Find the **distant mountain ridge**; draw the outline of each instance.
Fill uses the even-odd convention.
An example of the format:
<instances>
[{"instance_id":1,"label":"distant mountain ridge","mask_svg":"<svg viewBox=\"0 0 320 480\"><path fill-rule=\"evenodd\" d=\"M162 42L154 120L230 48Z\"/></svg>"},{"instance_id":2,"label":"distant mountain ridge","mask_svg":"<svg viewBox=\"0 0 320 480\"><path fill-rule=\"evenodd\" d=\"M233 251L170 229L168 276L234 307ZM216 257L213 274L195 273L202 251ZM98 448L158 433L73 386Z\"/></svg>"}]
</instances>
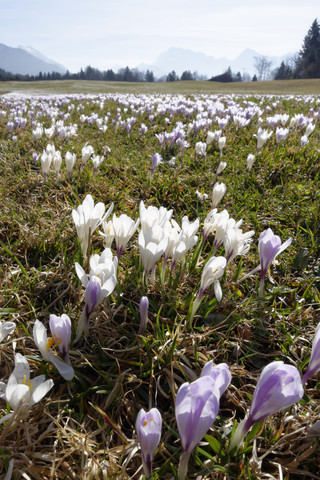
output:
<instances>
[{"instance_id":1,"label":"distant mountain ridge","mask_svg":"<svg viewBox=\"0 0 320 480\"><path fill-rule=\"evenodd\" d=\"M250 49L246 49L237 57L231 60L224 57L217 58L198 52L188 49L176 47L172 47L160 54L152 64L140 63L136 68L141 71L152 70L156 78L162 78L174 70L179 76L185 71L197 72L199 76L205 76L208 78L225 72L229 66L234 74L240 72L242 76L246 73L251 76L257 73L254 66L255 58L264 56L254 50ZM57 72L64 75L68 71L64 66L50 59L37 50L30 46L19 46L18 48L10 47L0 43L0 68L5 70L14 74L29 75L38 75L40 72L47 73ZM279 67L282 60L286 60L293 54L288 54L284 56L267 56L268 61L272 62L272 70Z\"/></svg>"},{"instance_id":2,"label":"distant mountain ridge","mask_svg":"<svg viewBox=\"0 0 320 480\"><path fill-rule=\"evenodd\" d=\"M46 57L36 50L29 46L25 47L21 46L17 48L7 46L3 44L0 44L0 67L6 71L14 74L29 75L38 75L40 72L47 73L57 72L63 74L68 70L63 66Z\"/></svg>"},{"instance_id":3,"label":"distant mountain ridge","mask_svg":"<svg viewBox=\"0 0 320 480\"><path fill-rule=\"evenodd\" d=\"M254 66L255 58L263 56L259 53L251 49L244 50L239 56L232 60L222 57L217 59L200 52L196 52L188 49L172 47L159 55L153 64L146 64L142 63L136 67L140 70L152 70L156 76L162 76L174 70L179 76L184 71L189 70L192 72L197 71L199 75L205 75L209 77L223 73L229 66L234 74L239 71L242 75L245 73L252 75L257 72ZM267 56L268 61L272 61L272 69L279 67L282 60L287 59L290 54L283 56Z\"/></svg>"}]
</instances>

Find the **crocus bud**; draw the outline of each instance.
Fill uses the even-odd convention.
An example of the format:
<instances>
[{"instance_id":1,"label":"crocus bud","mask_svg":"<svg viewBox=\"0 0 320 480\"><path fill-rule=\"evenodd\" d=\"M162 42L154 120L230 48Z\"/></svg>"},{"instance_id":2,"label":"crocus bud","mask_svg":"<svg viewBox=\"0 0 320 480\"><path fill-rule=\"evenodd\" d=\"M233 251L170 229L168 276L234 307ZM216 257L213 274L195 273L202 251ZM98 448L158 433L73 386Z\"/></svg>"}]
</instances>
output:
<instances>
[{"instance_id":1,"label":"crocus bud","mask_svg":"<svg viewBox=\"0 0 320 480\"><path fill-rule=\"evenodd\" d=\"M251 171L253 165L255 161L256 156L252 154L248 154L247 159L247 168L248 172Z\"/></svg>"},{"instance_id":2,"label":"crocus bud","mask_svg":"<svg viewBox=\"0 0 320 480\"><path fill-rule=\"evenodd\" d=\"M253 396L249 414L245 420L240 423L232 439L230 446L231 451L235 446L239 446L243 439L254 423L264 420L265 418L291 406L302 399L304 391L300 375L298 371L294 366L285 364L281 361L275 361L266 366L262 371Z\"/></svg>"},{"instance_id":3,"label":"crocus bud","mask_svg":"<svg viewBox=\"0 0 320 480\"><path fill-rule=\"evenodd\" d=\"M89 321L89 317L90 315L98 304L100 298L101 292L101 283L99 278L95 276L93 276L88 283L85 292L86 313L87 321Z\"/></svg>"},{"instance_id":4,"label":"crocus bud","mask_svg":"<svg viewBox=\"0 0 320 480\"><path fill-rule=\"evenodd\" d=\"M216 172L216 177L227 167L227 163L223 161L222 160L219 164L219 165Z\"/></svg>"},{"instance_id":5,"label":"crocus bud","mask_svg":"<svg viewBox=\"0 0 320 480\"><path fill-rule=\"evenodd\" d=\"M319 323L316 329L314 338L313 343L311 355L310 359L306 372L302 378L302 383L305 384L312 375L313 375L320 370L320 323Z\"/></svg>"},{"instance_id":6,"label":"crocus bud","mask_svg":"<svg viewBox=\"0 0 320 480\"><path fill-rule=\"evenodd\" d=\"M182 450L179 467L178 476L178 480L184 480L186 476L189 458L193 450L203 437L214 422L218 414L219 406L219 390L215 388L214 380L209 376L203 376L191 383L184 383L179 389L176 396L175 410L175 414L181 442Z\"/></svg>"},{"instance_id":7,"label":"crocus bud","mask_svg":"<svg viewBox=\"0 0 320 480\"><path fill-rule=\"evenodd\" d=\"M205 376L209 376L213 380L215 384L215 388L219 391L219 396L222 396L225 391L228 387L231 381L231 374L228 366L226 363L222 363L215 366L213 364L213 360L207 362L203 368L201 373L201 377Z\"/></svg>"},{"instance_id":8,"label":"crocus bud","mask_svg":"<svg viewBox=\"0 0 320 480\"><path fill-rule=\"evenodd\" d=\"M152 473L152 462L155 450L157 449L161 436L162 420L161 415L157 408L152 408L148 413L143 409L140 410L137 416L136 423L136 429L141 449L143 466L146 477L149 477Z\"/></svg>"},{"instance_id":9,"label":"crocus bud","mask_svg":"<svg viewBox=\"0 0 320 480\"><path fill-rule=\"evenodd\" d=\"M192 309L189 321L191 323L196 312L205 294L209 287L213 284L216 298L220 302L222 298L222 291L219 279L223 276L224 272L227 262L226 258L222 256L217 257L213 256L209 260L203 269L201 278L201 282L199 291L193 303Z\"/></svg>"},{"instance_id":10,"label":"crocus bud","mask_svg":"<svg viewBox=\"0 0 320 480\"><path fill-rule=\"evenodd\" d=\"M46 151L44 150L40 158L42 175L43 175L44 179L47 180L48 175L52 161L52 157L53 158L51 154L48 155Z\"/></svg>"},{"instance_id":11,"label":"crocus bud","mask_svg":"<svg viewBox=\"0 0 320 480\"><path fill-rule=\"evenodd\" d=\"M203 142L197 142L195 145L195 151L197 155L205 157L206 156L206 152L207 144Z\"/></svg>"},{"instance_id":12,"label":"crocus bud","mask_svg":"<svg viewBox=\"0 0 320 480\"><path fill-rule=\"evenodd\" d=\"M32 156L33 159L34 165L36 165L40 157L40 155L35 152L34 153L33 151Z\"/></svg>"},{"instance_id":13,"label":"crocus bud","mask_svg":"<svg viewBox=\"0 0 320 480\"><path fill-rule=\"evenodd\" d=\"M66 167L69 177L70 178L71 178L72 172L76 159L76 154L68 151L67 153L66 151L65 159Z\"/></svg>"},{"instance_id":14,"label":"crocus bud","mask_svg":"<svg viewBox=\"0 0 320 480\"><path fill-rule=\"evenodd\" d=\"M309 142L308 137L306 135L302 135L304 136L301 136L301 142L300 140L301 147L305 147Z\"/></svg>"},{"instance_id":15,"label":"crocus bud","mask_svg":"<svg viewBox=\"0 0 320 480\"><path fill-rule=\"evenodd\" d=\"M217 207L217 206L225 194L226 192L226 186L224 183L220 183L216 182L213 188L212 195L212 204L213 208Z\"/></svg>"},{"instance_id":16,"label":"crocus bud","mask_svg":"<svg viewBox=\"0 0 320 480\"><path fill-rule=\"evenodd\" d=\"M309 123L306 128L305 134L307 138L311 135L315 128L315 125L310 123Z\"/></svg>"},{"instance_id":17,"label":"crocus bud","mask_svg":"<svg viewBox=\"0 0 320 480\"><path fill-rule=\"evenodd\" d=\"M220 158L222 155L222 150L224 147L226 143L226 137L224 136L225 137L220 137L218 141L218 144L220 152Z\"/></svg>"},{"instance_id":18,"label":"crocus bud","mask_svg":"<svg viewBox=\"0 0 320 480\"><path fill-rule=\"evenodd\" d=\"M149 302L147 297L146 296L142 296L140 301L139 310L140 316L140 320L139 335L142 335L144 332L148 318L148 314Z\"/></svg>"},{"instance_id":19,"label":"crocus bud","mask_svg":"<svg viewBox=\"0 0 320 480\"><path fill-rule=\"evenodd\" d=\"M154 172L157 166L162 162L162 158L160 154L156 153L152 156L152 161L150 175L150 183L151 185L151 180Z\"/></svg>"},{"instance_id":20,"label":"crocus bud","mask_svg":"<svg viewBox=\"0 0 320 480\"><path fill-rule=\"evenodd\" d=\"M214 132L210 131L208 131L206 142L206 144L207 146L211 144L215 138L215 136Z\"/></svg>"},{"instance_id":21,"label":"crocus bud","mask_svg":"<svg viewBox=\"0 0 320 480\"><path fill-rule=\"evenodd\" d=\"M71 321L68 315L62 313L61 317L51 314L49 320L49 324L52 336L60 340L60 344L57 344L57 348L63 356L64 360L68 359L70 340L71 342Z\"/></svg>"}]
</instances>

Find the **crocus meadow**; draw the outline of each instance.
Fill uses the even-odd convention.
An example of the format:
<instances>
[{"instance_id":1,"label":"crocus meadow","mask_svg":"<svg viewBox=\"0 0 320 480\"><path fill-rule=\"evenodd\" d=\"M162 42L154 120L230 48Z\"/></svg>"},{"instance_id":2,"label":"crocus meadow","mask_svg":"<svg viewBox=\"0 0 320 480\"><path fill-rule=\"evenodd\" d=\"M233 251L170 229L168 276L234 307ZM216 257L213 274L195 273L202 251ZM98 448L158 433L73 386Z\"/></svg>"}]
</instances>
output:
<instances>
[{"instance_id":1,"label":"crocus meadow","mask_svg":"<svg viewBox=\"0 0 320 480\"><path fill-rule=\"evenodd\" d=\"M0 420L1 478L58 478L170 478L265 479L318 474L315 454L319 437L317 422L320 412L318 380L320 367L319 292L319 137L320 99L315 95L131 94L118 93L90 94L75 93L66 95L0 96L0 186L5 195L0 198L0 257L1 261L0 322Z\"/></svg>"}]
</instances>

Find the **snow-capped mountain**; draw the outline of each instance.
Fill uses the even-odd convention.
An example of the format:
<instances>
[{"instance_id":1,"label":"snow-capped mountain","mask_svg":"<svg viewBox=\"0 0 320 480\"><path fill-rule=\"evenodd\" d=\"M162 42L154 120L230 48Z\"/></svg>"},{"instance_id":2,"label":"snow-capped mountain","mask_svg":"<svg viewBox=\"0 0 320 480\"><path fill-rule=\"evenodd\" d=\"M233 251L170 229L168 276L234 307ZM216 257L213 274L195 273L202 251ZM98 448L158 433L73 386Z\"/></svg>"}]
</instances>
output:
<instances>
[{"instance_id":1,"label":"snow-capped mountain","mask_svg":"<svg viewBox=\"0 0 320 480\"><path fill-rule=\"evenodd\" d=\"M30 75L38 75L40 72L45 73L58 72L62 74L66 73L67 69L63 66L48 58L36 50L29 46L25 47L21 46L17 48L7 46L3 44L0 44L0 68L15 74Z\"/></svg>"}]
</instances>

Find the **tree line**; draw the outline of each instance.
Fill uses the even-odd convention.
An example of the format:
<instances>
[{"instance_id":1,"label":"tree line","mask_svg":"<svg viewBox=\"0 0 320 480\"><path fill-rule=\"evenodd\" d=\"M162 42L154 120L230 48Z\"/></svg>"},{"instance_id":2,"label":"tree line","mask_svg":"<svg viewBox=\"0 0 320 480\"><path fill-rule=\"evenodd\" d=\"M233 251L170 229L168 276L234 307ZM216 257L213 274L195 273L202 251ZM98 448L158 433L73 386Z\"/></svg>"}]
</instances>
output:
<instances>
[{"instance_id":1,"label":"tree line","mask_svg":"<svg viewBox=\"0 0 320 480\"><path fill-rule=\"evenodd\" d=\"M68 71L64 74L57 72L45 73L41 72L37 75L32 75L14 74L5 70L0 67L0 81L34 81L57 80L83 80L106 81L129 82L153 82L157 81L161 82L165 81L169 82L173 81L200 80L206 80L207 76L201 76L196 72L191 73L191 71L187 70L182 73L180 77L173 71L159 78L156 78L152 70L147 70L146 73L135 68L131 69L128 66L120 69L115 73L112 68L105 71L100 71L99 69L88 66L84 69L81 68L79 72L75 73L71 73Z\"/></svg>"},{"instance_id":2,"label":"tree line","mask_svg":"<svg viewBox=\"0 0 320 480\"><path fill-rule=\"evenodd\" d=\"M255 61L254 66L257 72L252 78L246 73L242 75L238 71L235 75L229 66L226 71L219 75L214 76L209 80L221 82L262 81L272 79L280 80L312 78L320 78L320 25L316 18L305 36L300 52L293 58L281 62L280 66L272 71L272 62L268 60L266 56L255 57ZM115 73L112 68L105 71L100 71L99 69L88 66L76 73L71 73L68 71L64 74L57 72L45 73L41 72L37 75L30 75L14 74L5 70L0 67L0 81L27 81L60 80L84 80L130 82L144 82L165 81L167 82L195 80L206 80L207 77L198 75L198 73L187 70L182 73L180 77L174 70L160 78L155 78L153 71L149 70L142 72L135 68L131 69L128 66L120 69Z\"/></svg>"}]
</instances>

